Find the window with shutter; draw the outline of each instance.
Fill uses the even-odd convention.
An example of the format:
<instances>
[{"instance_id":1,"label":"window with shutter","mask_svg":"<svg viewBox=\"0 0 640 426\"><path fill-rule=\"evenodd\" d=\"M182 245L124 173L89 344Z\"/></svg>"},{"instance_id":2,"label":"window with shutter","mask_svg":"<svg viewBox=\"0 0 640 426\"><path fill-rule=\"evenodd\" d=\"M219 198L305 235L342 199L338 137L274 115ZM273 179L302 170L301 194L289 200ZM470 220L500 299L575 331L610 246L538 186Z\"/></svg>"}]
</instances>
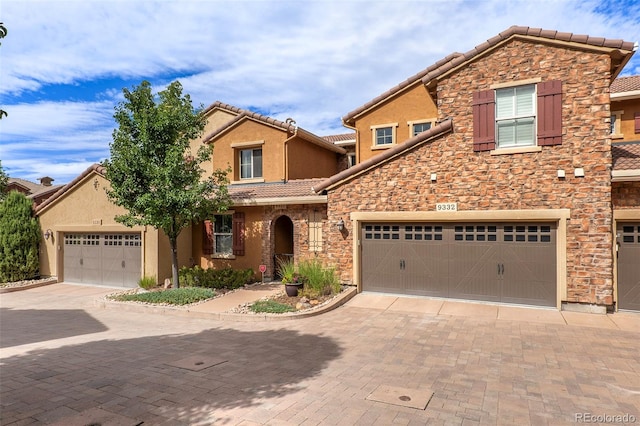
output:
<instances>
[{"instance_id":1,"label":"window with shutter","mask_svg":"<svg viewBox=\"0 0 640 426\"><path fill-rule=\"evenodd\" d=\"M535 145L535 85L527 85L496 90L496 118L497 148L509 148Z\"/></svg>"},{"instance_id":2,"label":"window with shutter","mask_svg":"<svg viewBox=\"0 0 640 426\"><path fill-rule=\"evenodd\" d=\"M558 145L562 144L562 81L556 80L542 82L537 84L538 96L538 131L537 140L539 146L545 146Z\"/></svg>"},{"instance_id":3,"label":"window with shutter","mask_svg":"<svg viewBox=\"0 0 640 426\"><path fill-rule=\"evenodd\" d=\"M245 216L244 212L237 212L233 214L233 244L232 251L234 255L245 256Z\"/></svg>"},{"instance_id":4,"label":"window with shutter","mask_svg":"<svg viewBox=\"0 0 640 426\"><path fill-rule=\"evenodd\" d=\"M473 113L474 151L486 151L495 149L495 93L492 89L473 93L473 103L472 101Z\"/></svg>"},{"instance_id":5,"label":"window with shutter","mask_svg":"<svg viewBox=\"0 0 640 426\"><path fill-rule=\"evenodd\" d=\"M635 130L634 133L636 134L640 133L640 112L635 112L634 117Z\"/></svg>"}]
</instances>

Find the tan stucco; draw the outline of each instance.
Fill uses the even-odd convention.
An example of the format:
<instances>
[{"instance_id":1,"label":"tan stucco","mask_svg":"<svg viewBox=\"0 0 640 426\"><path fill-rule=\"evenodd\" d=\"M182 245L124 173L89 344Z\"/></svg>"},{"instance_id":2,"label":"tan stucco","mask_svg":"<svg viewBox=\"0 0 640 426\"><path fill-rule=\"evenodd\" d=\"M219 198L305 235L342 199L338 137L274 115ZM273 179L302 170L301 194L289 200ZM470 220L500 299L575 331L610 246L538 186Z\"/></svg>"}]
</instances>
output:
<instances>
[{"instance_id":1,"label":"tan stucco","mask_svg":"<svg viewBox=\"0 0 640 426\"><path fill-rule=\"evenodd\" d=\"M612 99L610 108L611 112L622 111L620 130L620 137L616 138L613 138L613 142L630 141L635 141L640 140L640 134L635 133L635 122L634 117L636 113L640 112L640 97L635 99L619 100Z\"/></svg>"},{"instance_id":2,"label":"tan stucco","mask_svg":"<svg viewBox=\"0 0 640 426\"><path fill-rule=\"evenodd\" d=\"M53 232L53 238L42 241L40 253L40 270L42 276L56 276L60 281L64 281L64 234L70 232L95 233L140 233L142 242L142 275L156 277L159 282L171 276L171 254L167 238L152 227L146 226L127 227L116 222L114 217L124 213L124 209L115 205L108 200L105 189L109 187L109 181L100 174L93 171L71 187L61 196L38 213L43 232L49 229ZM184 230L179 241L179 257L181 265L188 265L191 257L191 230Z\"/></svg>"}]
</instances>

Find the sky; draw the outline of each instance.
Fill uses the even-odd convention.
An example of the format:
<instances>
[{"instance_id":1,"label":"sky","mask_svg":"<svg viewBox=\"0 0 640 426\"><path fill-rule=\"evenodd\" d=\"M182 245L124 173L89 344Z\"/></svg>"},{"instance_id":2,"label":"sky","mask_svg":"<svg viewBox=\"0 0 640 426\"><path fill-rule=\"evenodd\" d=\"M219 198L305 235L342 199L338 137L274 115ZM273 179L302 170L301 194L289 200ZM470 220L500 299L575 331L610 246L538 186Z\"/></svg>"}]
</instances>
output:
<instances>
[{"instance_id":1,"label":"sky","mask_svg":"<svg viewBox=\"0 0 640 426\"><path fill-rule=\"evenodd\" d=\"M0 18L9 32L0 42L0 107L9 114L0 120L0 162L8 176L34 181L43 176L55 178L54 184L66 184L88 167L109 157L109 149L116 123L113 118L114 107L123 100L122 88L131 89L148 79L155 93L177 79L198 108L219 101L282 120L292 116L299 126L320 136L349 132L342 126L341 117L453 52L466 52L513 25L534 27L635 42L640 40L640 8L637 0L598 1L586 0L538 1L478 0L382 0L251 0L160 0L1 0ZM640 53L636 53L621 75L640 75Z\"/></svg>"}]
</instances>

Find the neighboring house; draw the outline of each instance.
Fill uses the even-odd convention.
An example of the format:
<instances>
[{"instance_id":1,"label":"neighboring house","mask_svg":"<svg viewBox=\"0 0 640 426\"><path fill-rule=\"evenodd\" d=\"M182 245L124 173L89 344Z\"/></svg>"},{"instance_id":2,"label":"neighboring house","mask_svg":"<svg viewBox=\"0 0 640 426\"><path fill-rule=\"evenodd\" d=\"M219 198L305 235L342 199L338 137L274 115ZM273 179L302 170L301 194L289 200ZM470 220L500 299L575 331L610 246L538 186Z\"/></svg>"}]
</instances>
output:
<instances>
[{"instance_id":1,"label":"neighboring house","mask_svg":"<svg viewBox=\"0 0 640 426\"><path fill-rule=\"evenodd\" d=\"M358 284L359 290L571 308L603 311L614 307L640 310L640 274L637 246L640 242L640 185L630 180L638 177L637 138L632 124L638 101L615 96L636 88L618 90L610 97L610 86L637 48L637 43L514 26L466 53L450 55L343 117L346 126L355 129L357 164L313 187L317 194L328 196L328 206L324 260L338 265L343 280ZM616 290L623 283L614 281L614 221L630 230L627 240L634 239L635 250L625 276L632 277L626 292ZM611 115L619 114L625 149L633 164L630 173L616 153L618 139L612 151Z\"/></svg>"},{"instance_id":2,"label":"neighboring house","mask_svg":"<svg viewBox=\"0 0 640 426\"><path fill-rule=\"evenodd\" d=\"M38 184L24 179L16 178L8 178L7 192L12 191L17 191L23 193L28 198L33 200L34 206L37 206L43 202L63 186L64 185L52 185L53 178L47 176L37 179L41 182Z\"/></svg>"},{"instance_id":3,"label":"neighboring house","mask_svg":"<svg viewBox=\"0 0 640 426\"><path fill-rule=\"evenodd\" d=\"M230 170L228 187L233 203L229 211L214 216L212 220L193 226L193 257L202 268L251 268L257 273L261 264L266 267L265 278L276 277L278 259L297 259L317 255L324 250L322 224L326 219L326 196L315 194L311 188L325 178L335 174L340 170L339 165L347 162L345 149L297 126L291 118L284 122L216 101L204 111L210 122L219 126L192 144L192 150L202 143L213 144L213 161L208 167Z\"/></svg>"},{"instance_id":4,"label":"neighboring house","mask_svg":"<svg viewBox=\"0 0 640 426\"><path fill-rule=\"evenodd\" d=\"M124 209L113 204L108 198L105 191L110 185L104 174L104 168L97 164L90 167L37 207L36 211L44 236L40 248L40 273L44 276L55 276L61 281L127 287L135 287L142 276L157 277L160 282L171 275L171 253L168 239L164 234L149 226L137 226L130 228L116 222L115 216L125 213ZM179 236L179 262L181 266L190 265L191 232L186 230Z\"/></svg>"}]
</instances>

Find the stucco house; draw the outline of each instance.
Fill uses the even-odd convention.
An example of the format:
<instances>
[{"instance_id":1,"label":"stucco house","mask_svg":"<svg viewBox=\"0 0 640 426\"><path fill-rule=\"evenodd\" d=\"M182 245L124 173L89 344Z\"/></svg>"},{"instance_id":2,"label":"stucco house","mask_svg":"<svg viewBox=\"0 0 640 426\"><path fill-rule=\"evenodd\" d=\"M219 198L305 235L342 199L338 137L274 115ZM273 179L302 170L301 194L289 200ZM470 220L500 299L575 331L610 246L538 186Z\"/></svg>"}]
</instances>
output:
<instances>
[{"instance_id":1,"label":"stucco house","mask_svg":"<svg viewBox=\"0 0 640 426\"><path fill-rule=\"evenodd\" d=\"M357 285L360 290L600 311L616 307L640 310L640 192L638 152L638 86L626 87L624 79L611 86L638 46L631 42L514 26L464 54L454 53L344 116L344 125L355 130L357 164L314 186L315 193L328 196L325 261L338 265L343 279ZM346 224L340 232L336 224Z\"/></svg>"},{"instance_id":2,"label":"stucco house","mask_svg":"<svg viewBox=\"0 0 640 426\"><path fill-rule=\"evenodd\" d=\"M29 199L33 200L34 206L37 206L50 197L64 185L54 185L51 183L55 180L47 175L38 179L41 183L36 183L25 179L15 178L8 178L6 192L17 191L24 194Z\"/></svg>"}]
</instances>

